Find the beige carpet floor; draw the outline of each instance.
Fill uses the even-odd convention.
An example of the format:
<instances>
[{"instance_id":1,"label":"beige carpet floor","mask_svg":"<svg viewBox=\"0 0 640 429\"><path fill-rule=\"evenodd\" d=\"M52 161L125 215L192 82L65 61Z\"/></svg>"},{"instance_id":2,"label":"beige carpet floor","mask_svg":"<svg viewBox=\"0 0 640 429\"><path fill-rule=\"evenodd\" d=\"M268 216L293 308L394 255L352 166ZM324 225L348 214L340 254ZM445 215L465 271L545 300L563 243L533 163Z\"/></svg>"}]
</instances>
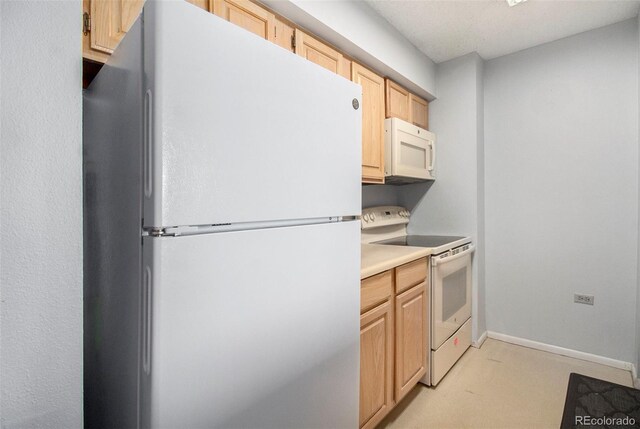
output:
<instances>
[{"instance_id":1,"label":"beige carpet floor","mask_svg":"<svg viewBox=\"0 0 640 429\"><path fill-rule=\"evenodd\" d=\"M569 376L572 371L632 387L631 372L602 365L527 348L491 339L487 339L480 349L471 347L435 389L420 384L409 393L381 423L378 428L398 429L483 428L559 428L561 421Z\"/></svg>"}]
</instances>

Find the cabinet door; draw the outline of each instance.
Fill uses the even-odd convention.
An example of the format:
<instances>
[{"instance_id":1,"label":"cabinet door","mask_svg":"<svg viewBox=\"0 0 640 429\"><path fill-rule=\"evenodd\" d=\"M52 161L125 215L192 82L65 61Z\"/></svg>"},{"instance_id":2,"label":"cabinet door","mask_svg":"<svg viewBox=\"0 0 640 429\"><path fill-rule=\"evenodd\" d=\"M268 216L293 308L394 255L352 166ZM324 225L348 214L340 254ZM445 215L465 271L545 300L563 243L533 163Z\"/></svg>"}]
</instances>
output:
<instances>
[{"instance_id":1,"label":"cabinet door","mask_svg":"<svg viewBox=\"0 0 640 429\"><path fill-rule=\"evenodd\" d=\"M101 52L111 54L133 23L141 11L145 0L92 0L90 5L91 25L90 39L91 45L91 49Z\"/></svg>"},{"instance_id":2,"label":"cabinet door","mask_svg":"<svg viewBox=\"0 0 640 429\"><path fill-rule=\"evenodd\" d=\"M294 39L294 28L285 22L275 18L274 42L278 45L291 52L295 51L294 50L293 37Z\"/></svg>"},{"instance_id":3,"label":"cabinet door","mask_svg":"<svg viewBox=\"0 0 640 429\"><path fill-rule=\"evenodd\" d=\"M83 23L82 52L83 59L88 59L100 63L105 63L109 57L109 54L103 51L96 50L92 48L93 35L90 27L87 28L83 27L89 23ZM92 2L89 0L83 0L82 6L83 8L83 16L90 17L91 13Z\"/></svg>"},{"instance_id":4,"label":"cabinet door","mask_svg":"<svg viewBox=\"0 0 640 429\"><path fill-rule=\"evenodd\" d=\"M247 0L213 0L213 12L224 19L237 25L269 41L274 41L275 19L274 14Z\"/></svg>"},{"instance_id":5,"label":"cabinet door","mask_svg":"<svg viewBox=\"0 0 640 429\"><path fill-rule=\"evenodd\" d=\"M396 355L395 388L395 400L400 401L426 373L428 349L427 335L428 329L427 309L428 295L425 282L397 296L395 306L395 323L396 335L395 347Z\"/></svg>"},{"instance_id":6,"label":"cabinet door","mask_svg":"<svg viewBox=\"0 0 640 429\"><path fill-rule=\"evenodd\" d=\"M210 0L185 0L188 2L207 11L209 11L211 7L210 2Z\"/></svg>"},{"instance_id":7,"label":"cabinet door","mask_svg":"<svg viewBox=\"0 0 640 429\"><path fill-rule=\"evenodd\" d=\"M393 357L393 307L390 299L361 316L360 347L360 387L359 424L360 428L374 428L390 410L393 406L393 370L394 366Z\"/></svg>"},{"instance_id":8,"label":"cabinet door","mask_svg":"<svg viewBox=\"0 0 640 429\"><path fill-rule=\"evenodd\" d=\"M341 53L320 41L298 29L295 29L295 53L314 63L319 65L337 74L345 76L343 69L345 65L344 59Z\"/></svg>"},{"instance_id":9,"label":"cabinet door","mask_svg":"<svg viewBox=\"0 0 640 429\"><path fill-rule=\"evenodd\" d=\"M105 63L121 39L131 26L137 17L144 3L144 0L83 0L83 13L87 13L91 18L91 27L89 32L83 32L83 58L98 62ZM185 0L207 11L210 7L210 0Z\"/></svg>"},{"instance_id":10,"label":"cabinet door","mask_svg":"<svg viewBox=\"0 0 640 429\"><path fill-rule=\"evenodd\" d=\"M413 94L410 94L410 117L409 121L415 125L428 130L428 103L425 99L420 98Z\"/></svg>"},{"instance_id":11,"label":"cabinet door","mask_svg":"<svg viewBox=\"0 0 640 429\"><path fill-rule=\"evenodd\" d=\"M341 61L342 63L341 69L339 74L349 80L351 80L351 72L352 62L348 59L343 57Z\"/></svg>"},{"instance_id":12,"label":"cabinet door","mask_svg":"<svg viewBox=\"0 0 640 429\"><path fill-rule=\"evenodd\" d=\"M388 79L385 79L385 88L386 92L385 103L385 113L387 118L392 117L398 118L408 122L410 115L410 96L409 92L394 82Z\"/></svg>"},{"instance_id":13,"label":"cabinet door","mask_svg":"<svg viewBox=\"0 0 640 429\"><path fill-rule=\"evenodd\" d=\"M357 63L352 62L352 81L362 86L362 165L362 178L364 183L384 183L384 79L376 74Z\"/></svg>"}]
</instances>

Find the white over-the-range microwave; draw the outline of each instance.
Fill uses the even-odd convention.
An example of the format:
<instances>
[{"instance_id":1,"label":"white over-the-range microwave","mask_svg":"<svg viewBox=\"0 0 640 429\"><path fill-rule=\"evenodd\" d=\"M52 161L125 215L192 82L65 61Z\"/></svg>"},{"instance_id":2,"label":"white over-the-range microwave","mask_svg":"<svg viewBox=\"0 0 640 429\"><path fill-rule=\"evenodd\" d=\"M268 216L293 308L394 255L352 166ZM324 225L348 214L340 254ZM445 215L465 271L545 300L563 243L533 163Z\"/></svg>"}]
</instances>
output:
<instances>
[{"instance_id":1,"label":"white over-the-range microwave","mask_svg":"<svg viewBox=\"0 0 640 429\"><path fill-rule=\"evenodd\" d=\"M431 132L398 118L386 118L385 123L385 184L402 184L419 182L431 180L435 180L435 160L436 150L435 145L436 135Z\"/></svg>"}]
</instances>

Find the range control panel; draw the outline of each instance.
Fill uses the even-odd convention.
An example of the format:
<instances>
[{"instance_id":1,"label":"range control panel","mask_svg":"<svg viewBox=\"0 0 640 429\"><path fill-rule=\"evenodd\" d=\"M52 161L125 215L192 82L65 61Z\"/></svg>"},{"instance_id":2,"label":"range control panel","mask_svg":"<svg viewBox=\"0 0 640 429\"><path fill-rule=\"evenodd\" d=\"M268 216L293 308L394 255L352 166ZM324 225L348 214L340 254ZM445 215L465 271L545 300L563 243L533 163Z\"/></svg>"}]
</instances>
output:
<instances>
[{"instance_id":1,"label":"range control panel","mask_svg":"<svg viewBox=\"0 0 640 429\"><path fill-rule=\"evenodd\" d=\"M366 208L362 210L362 229L366 229L392 225L401 225L409 223L410 213L406 208L398 206L380 206L376 207Z\"/></svg>"}]
</instances>

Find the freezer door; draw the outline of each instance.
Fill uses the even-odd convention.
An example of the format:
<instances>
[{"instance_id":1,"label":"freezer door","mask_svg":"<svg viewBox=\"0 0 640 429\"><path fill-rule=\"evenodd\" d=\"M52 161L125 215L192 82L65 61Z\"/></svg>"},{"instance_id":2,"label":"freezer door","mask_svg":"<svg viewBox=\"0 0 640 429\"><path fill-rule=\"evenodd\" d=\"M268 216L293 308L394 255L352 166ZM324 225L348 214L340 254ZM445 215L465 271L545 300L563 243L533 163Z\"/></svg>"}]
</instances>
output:
<instances>
[{"instance_id":1,"label":"freezer door","mask_svg":"<svg viewBox=\"0 0 640 429\"><path fill-rule=\"evenodd\" d=\"M361 87L214 15L184 1L147 2L144 12L145 97L146 115L144 188L145 192L145 226L199 225L356 215L360 213L361 125Z\"/></svg>"},{"instance_id":2,"label":"freezer door","mask_svg":"<svg viewBox=\"0 0 640 429\"><path fill-rule=\"evenodd\" d=\"M143 313L141 366L142 382L142 427L165 428L356 428L358 423L359 369L359 282L360 260L359 227L357 222L340 223L178 237L144 238L145 282L142 301L150 306Z\"/></svg>"}]
</instances>

